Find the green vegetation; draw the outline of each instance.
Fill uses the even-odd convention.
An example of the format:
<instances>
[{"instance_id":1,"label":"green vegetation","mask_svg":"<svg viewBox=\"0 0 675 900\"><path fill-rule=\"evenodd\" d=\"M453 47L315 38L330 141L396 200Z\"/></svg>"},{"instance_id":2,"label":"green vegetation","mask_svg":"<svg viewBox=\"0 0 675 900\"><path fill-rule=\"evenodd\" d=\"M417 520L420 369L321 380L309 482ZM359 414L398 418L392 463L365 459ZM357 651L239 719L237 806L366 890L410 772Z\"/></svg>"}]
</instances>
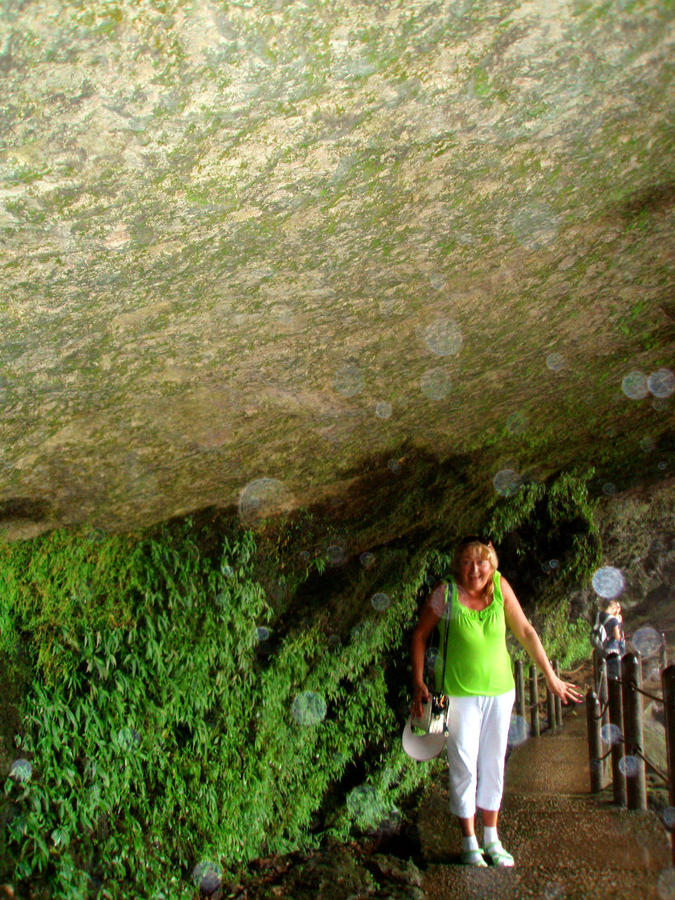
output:
<instances>
[{"instance_id":1,"label":"green vegetation","mask_svg":"<svg viewBox=\"0 0 675 900\"><path fill-rule=\"evenodd\" d=\"M601 563L601 541L594 515L594 504L588 496L588 483L595 473L591 470L583 474L565 472L549 482L524 484L515 495L497 504L490 515L486 528L497 544L506 543L520 574L521 581L528 595L536 596L539 606L542 598L541 586L550 581L551 561L555 561L555 575L556 593L582 583Z\"/></svg>"},{"instance_id":2,"label":"green vegetation","mask_svg":"<svg viewBox=\"0 0 675 900\"><path fill-rule=\"evenodd\" d=\"M520 599L534 616L536 626L549 657L557 659L564 670L590 656L589 623L585 618L570 619L570 592L587 582L591 573L601 565L601 541L594 515L596 504L589 499L588 484L594 474L593 469L583 474L564 473L545 483L533 483L522 486L516 494L496 505L485 528L502 550L502 558L515 573L512 580ZM514 658L527 659L525 651L512 640L510 649Z\"/></svg>"},{"instance_id":3,"label":"green vegetation","mask_svg":"<svg viewBox=\"0 0 675 900\"><path fill-rule=\"evenodd\" d=\"M375 549L359 560L340 546L340 530L310 509L262 527L255 539L226 520L171 523L151 533L111 536L98 532L53 532L31 542L0 545L0 664L14 669L13 683L24 682L20 725L2 735L33 768L28 781L6 779L0 875L31 885L33 896L57 898L191 896L190 872L201 863L217 865L234 881L253 858L316 846L326 838L346 839L355 830L371 831L398 817L397 806L435 770L410 763L397 741L409 700L408 638L424 593L450 566L449 552L458 534L447 528L447 474L430 469L417 474L438 499L444 540L423 532ZM586 621L569 622L568 588L585 580L598 562L600 545L587 490L588 475L565 474L545 484L528 484L493 506L486 523L523 601L537 597L536 620L548 651L567 667L589 653ZM408 516L420 501L411 483L389 513ZM349 515L342 522L341 535L370 534L375 525L366 516L348 526ZM554 557L559 564L545 571L534 563Z\"/></svg>"},{"instance_id":4,"label":"green vegetation","mask_svg":"<svg viewBox=\"0 0 675 900\"><path fill-rule=\"evenodd\" d=\"M380 575L379 590L390 592L392 605L378 611L369 604L335 620L341 630L317 615L275 628L263 589L254 577L255 543L250 533L214 542L189 522L148 536L111 537L58 532L32 542L1 547L3 654L20 666L19 647L31 668L23 703L23 730L16 738L17 756L31 760L32 778L17 784L9 777L5 784L7 826L1 855L14 871L0 872L52 898L158 896L169 887L172 897L190 896L189 874L196 864L210 860L231 873L254 857L315 845L325 836L346 837L352 827L372 828L396 813L394 802L414 789L427 772L409 763L392 735L399 731L397 685L407 681L402 637L413 616L424 567L403 551L391 552L386 576L407 587L396 594ZM272 625L271 637L263 641L257 627ZM358 577L361 591L371 591L365 572Z\"/></svg>"}]
</instances>

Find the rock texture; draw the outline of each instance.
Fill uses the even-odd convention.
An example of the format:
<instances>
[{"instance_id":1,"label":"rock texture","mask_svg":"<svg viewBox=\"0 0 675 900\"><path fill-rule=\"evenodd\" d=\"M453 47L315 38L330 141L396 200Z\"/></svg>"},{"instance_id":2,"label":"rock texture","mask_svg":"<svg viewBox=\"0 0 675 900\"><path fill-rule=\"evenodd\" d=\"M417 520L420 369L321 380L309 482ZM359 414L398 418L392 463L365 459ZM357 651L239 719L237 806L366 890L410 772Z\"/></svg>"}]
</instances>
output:
<instances>
[{"instance_id":1,"label":"rock texture","mask_svg":"<svg viewBox=\"0 0 675 900\"><path fill-rule=\"evenodd\" d=\"M208 505L233 506L252 480L273 478L283 486L284 509L323 499L370 467L413 454L482 454L478 487L487 494L499 469L555 471L575 460L595 460L618 443L636 470L668 468L668 398L671 393L673 183L672 94L673 11L669 0L531 0L479 3L472 0L337 1L232 0L61 3L50 0L7 0L0 13L0 266L0 518L9 537L24 537L51 525L81 522L112 529L135 527ZM275 493L254 507L258 512L280 508Z\"/></svg>"}]
</instances>

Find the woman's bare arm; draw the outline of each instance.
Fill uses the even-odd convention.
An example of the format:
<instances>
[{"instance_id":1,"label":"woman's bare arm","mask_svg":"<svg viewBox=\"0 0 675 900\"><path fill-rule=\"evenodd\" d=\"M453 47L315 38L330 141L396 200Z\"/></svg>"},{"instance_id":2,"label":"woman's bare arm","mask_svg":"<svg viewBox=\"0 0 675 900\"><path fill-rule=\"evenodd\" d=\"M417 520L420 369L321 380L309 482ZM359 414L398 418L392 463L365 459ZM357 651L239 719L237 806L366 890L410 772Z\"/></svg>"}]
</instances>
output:
<instances>
[{"instance_id":1,"label":"woman's bare arm","mask_svg":"<svg viewBox=\"0 0 675 900\"><path fill-rule=\"evenodd\" d=\"M565 703L569 700L580 702L582 698L575 685L561 680L556 674L550 663L536 631L525 615L519 603L513 590L504 577L501 577L501 584L506 622L512 632L544 675L549 689Z\"/></svg>"},{"instance_id":2,"label":"woman's bare arm","mask_svg":"<svg viewBox=\"0 0 675 900\"><path fill-rule=\"evenodd\" d=\"M420 717L422 713L422 702L426 702L429 698L429 691L424 682L424 661L427 639L440 620L442 611L445 601L445 584L439 584L431 593L421 612L417 625L413 632L411 640L412 678L413 684L413 699L411 710L413 717Z\"/></svg>"}]
</instances>

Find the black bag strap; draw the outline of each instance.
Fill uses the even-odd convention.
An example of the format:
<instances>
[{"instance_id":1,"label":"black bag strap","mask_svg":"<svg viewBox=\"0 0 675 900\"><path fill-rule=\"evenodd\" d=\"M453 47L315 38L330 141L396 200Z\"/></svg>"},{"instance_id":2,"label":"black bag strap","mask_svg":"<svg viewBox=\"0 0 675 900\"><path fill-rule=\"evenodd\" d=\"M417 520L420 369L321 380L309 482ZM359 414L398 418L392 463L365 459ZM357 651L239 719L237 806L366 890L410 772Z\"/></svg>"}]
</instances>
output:
<instances>
[{"instance_id":1,"label":"black bag strap","mask_svg":"<svg viewBox=\"0 0 675 900\"><path fill-rule=\"evenodd\" d=\"M441 686L441 693L444 693L445 675L447 656L447 640L450 616L451 608L452 591L450 591L450 601L448 598L448 592L449 584L446 582L445 599L445 606L447 609L446 623L443 647L443 664ZM452 583L450 580L450 586Z\"/></svg>"}]
</instances>

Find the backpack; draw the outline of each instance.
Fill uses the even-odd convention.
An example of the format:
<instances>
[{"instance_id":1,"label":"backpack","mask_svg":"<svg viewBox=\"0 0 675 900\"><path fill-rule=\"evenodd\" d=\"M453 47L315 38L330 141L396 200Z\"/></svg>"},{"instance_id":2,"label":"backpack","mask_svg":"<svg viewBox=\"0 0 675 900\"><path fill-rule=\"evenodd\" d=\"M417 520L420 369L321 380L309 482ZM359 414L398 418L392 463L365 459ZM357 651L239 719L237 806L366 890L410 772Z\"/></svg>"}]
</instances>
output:
<instances>
[{"instance_id":1,"label":"backpack","mask_svg":"<svg viewBox=\"0 0 675 900\"><path fill-rule=\"evenodd\" d=\"M607 617L605 613L597 612L596 619L591 631L590 638L592 646L604 655L605 651L605 646L609 637L604 626Z\"/></svg>"}]
</instances>

